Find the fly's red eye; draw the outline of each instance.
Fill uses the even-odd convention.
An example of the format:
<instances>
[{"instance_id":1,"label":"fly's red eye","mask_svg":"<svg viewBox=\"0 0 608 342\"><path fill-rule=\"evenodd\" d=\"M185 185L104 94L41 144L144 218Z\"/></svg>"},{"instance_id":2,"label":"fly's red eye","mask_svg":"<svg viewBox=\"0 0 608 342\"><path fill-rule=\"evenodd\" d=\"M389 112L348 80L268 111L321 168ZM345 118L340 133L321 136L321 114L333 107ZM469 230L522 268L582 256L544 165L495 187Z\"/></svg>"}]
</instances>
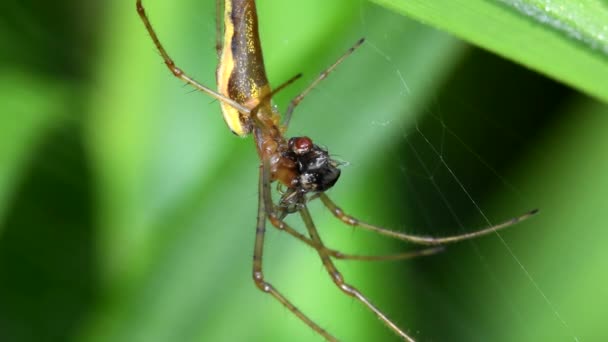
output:
<instances>
[{"instance_id":1,"label":"fly's red eye","mask_svg":"<svg viewBox=\"0 0 608 342\"><path fill-rule=\"evenodd\" d=\"M293 151L298 154L302 154L308 152L312 149L313 145L313 143L311 139L307 137L297 137L299 138L294 138L293 143Z\"/></svg>"}]
</instances>

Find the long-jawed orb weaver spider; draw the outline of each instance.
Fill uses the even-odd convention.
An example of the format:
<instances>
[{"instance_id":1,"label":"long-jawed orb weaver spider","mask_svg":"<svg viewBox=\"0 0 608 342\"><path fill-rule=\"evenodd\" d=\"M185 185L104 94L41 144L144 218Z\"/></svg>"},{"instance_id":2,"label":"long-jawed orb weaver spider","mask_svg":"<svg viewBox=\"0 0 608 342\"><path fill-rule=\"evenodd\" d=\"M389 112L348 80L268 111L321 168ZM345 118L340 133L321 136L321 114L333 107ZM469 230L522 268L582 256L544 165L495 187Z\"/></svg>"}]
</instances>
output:
<instances>
[{"instance_id":1,"label":"long-jawed orb weaver spider","mask_svg":"<svg viewBox=\"0 0 608 342\"><path fill-rule=\"evenodd\" d=\"M223 15L220 0L216 0L216 48L219 60L217 71L217 92L199 83L181 70L169 56L157 36L145 12L141 0L137 0L136 5L138 13L166 65L174 76L219 101L224 119L232 132L239 136L253 135L260 161L259 178L258 210L253 260L253 280L259 289L273 296L302 321L327 340L333 341L337 339L304 314L263 277L263 263L264 241L267 220L274 227L291 235L317 251L325 268L338 288L348 295L358 300L399 336L406 341L415 341L405 331L401 329L356 288L346 282L331 259L370 260L396 260L432 254L441 250L441 245L474 238L496 232L531 217L538 211L533 210L520 216L484 229L455 236L441 237L417 236L391 230L364 222L343 212L328 196L325 192L335 185L340 175L339 162L331 158L328 151L313 143L311 139L305 136L288 138L284 136L294 110L310 91L363 43L362 38L291 101L282 122L271 102L273 95L292 83L302 75L297 75L272 91L266 76L258 31L257 13L254 0L225 0ZM318 198L334 216L345 224L404 241L433 247L412 252L381 256L349 255L326 247L322 241L308 209L308 202ZM299 213L306 227L308 235L301 234L285 222L284 218L291 213ZM282 194L277 204L273 203L271 189L272 182L278 182Z\"/></svg>"}]
</instances>

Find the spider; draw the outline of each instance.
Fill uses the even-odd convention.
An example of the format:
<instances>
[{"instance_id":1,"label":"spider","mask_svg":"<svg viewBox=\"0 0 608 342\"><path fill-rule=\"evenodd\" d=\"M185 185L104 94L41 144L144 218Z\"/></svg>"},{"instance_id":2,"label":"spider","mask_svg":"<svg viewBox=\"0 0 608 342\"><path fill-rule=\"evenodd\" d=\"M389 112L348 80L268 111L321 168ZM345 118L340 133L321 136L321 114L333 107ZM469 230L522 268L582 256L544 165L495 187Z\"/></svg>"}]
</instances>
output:
<instances>
[{"instance_id":1,"label":"spider","mask_svg":"<svg viewBox=\"0 0 608 342\"><path fill-rule=\"evenodd\" d=\"M220 0L216 0L216 46L219 62L217 70L217 92L193 79L177 66L162 45L146 14L141 0L136 0L137 11L165 64L174 76L219 101L224 119L231 131L238 136L253 135L259 157L258 209L253 256L253 279L256 286L262 291L271 295L313 330L330 342L337 339L302 312L264 278L263 269L264 241L267 221L276 229L286 232L316 250L328 274L340 290L362 303L403 340L414 342L413 338L400 328L355 287L345 281L332 259L369 260L393 260L433 254L441 250L441 245L469 239L493 233L522 221L536 214L536 209L502 223L480 230L455 236L437 237L411 235L364 222L344 212L326 193L339 180L341 163L333 159L327 150L314 143L311 138L305 136L286 138L285 133L294 110L310 91L331 73L334 69L363 44L364 38L358 41L290 102L282 121L271 101L274 95L301 77L300 73L272 91L266 76L258 30L257 13L254 0L225 0L223 14ZM308 203L318 198L334 216L347 225L408 242L432 247L412 252L383 256L351 255L326 247L319 234L308 209ZM300 233L284 221L285 216L298 212L306 227L308 236ZM276 204L272 200L271 185L274 181L278 183L281 196Z\"/></svg>"}]
</instances>

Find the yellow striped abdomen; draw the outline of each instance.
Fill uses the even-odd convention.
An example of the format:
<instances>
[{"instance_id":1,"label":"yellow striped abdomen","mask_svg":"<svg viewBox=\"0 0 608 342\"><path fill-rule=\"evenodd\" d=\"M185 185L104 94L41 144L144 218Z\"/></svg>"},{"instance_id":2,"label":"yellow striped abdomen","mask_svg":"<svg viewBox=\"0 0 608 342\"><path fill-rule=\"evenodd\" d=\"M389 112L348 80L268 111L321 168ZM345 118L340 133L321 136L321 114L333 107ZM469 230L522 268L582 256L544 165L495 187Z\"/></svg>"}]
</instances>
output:
<instances>
[{"instance_id":1,"label":"yellow striped abdomen","mask_svg":"<svg viewBox=\"0 0 608 342\"><path fill-rule=\"evenodd\" d=\"M265 71L258 30L258 24L256 8L254 0L225 0L224 5L224 38L217 73L217 79L218 91L222 94L251 109L260 102L260 98L270 93L270 89ZM225 121L233 133L240 136L248 135L251 131L251 121L247 113L241 113L226 103L221 103L222 113Z\"/></svg>"}]
</instances>

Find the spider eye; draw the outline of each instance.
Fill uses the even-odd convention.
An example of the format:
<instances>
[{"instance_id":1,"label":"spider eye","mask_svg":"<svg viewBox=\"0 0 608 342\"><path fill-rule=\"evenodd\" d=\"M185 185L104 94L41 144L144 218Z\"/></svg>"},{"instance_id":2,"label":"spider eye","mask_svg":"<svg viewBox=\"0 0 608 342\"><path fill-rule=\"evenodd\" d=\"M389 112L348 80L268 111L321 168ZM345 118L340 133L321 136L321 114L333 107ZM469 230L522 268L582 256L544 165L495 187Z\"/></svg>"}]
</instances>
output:
<instances>
[{"instance_id":1,"label":"spider eye","mask_svg":"<svg viewBox=\"0 0 608 342\"><path fill-rule=\"evenodd\" d=\"M301 155L307 153L311 151L314 145L311 139L307 137L294 137L289 140L289 145L291 150L295 153L299 155Z\"/></svg>"}]
</instances>

